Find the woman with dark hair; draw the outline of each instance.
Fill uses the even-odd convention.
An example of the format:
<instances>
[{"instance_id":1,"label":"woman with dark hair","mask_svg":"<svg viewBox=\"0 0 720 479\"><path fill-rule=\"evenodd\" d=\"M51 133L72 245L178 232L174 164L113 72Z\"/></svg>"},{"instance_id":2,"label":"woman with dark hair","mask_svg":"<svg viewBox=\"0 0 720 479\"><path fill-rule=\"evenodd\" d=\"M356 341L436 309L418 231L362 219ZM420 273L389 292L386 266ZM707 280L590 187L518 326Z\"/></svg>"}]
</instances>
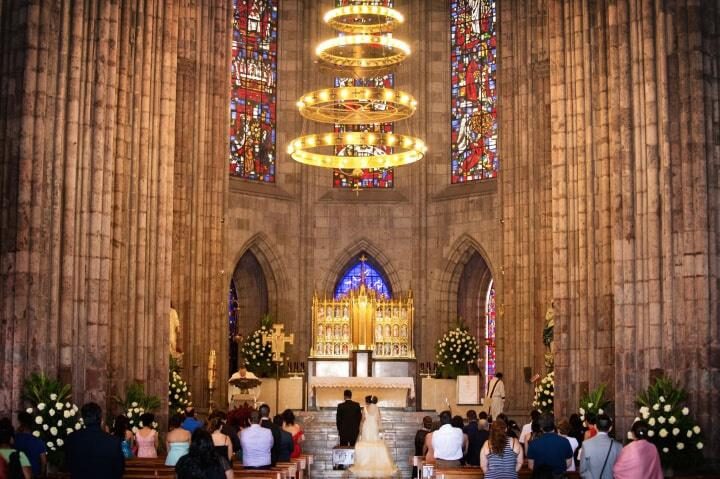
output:
<instances>
[{"instance_id":1,"label":"woman with dark hair","mask_svg":"<svg viewBox=\"0 0 720 479\"><path fill-rule=\"evenodd\" d=\"M232 442L229 436L228 436L221 431L224 424L222 417L216 416L210 420L208 427L208 432L210 433L215 449L221 456L225 457L232 462L233 450Z\"/></svg>"},{"instance_id":2,"label":"woman with dark hair","mask_svg":"<svg viewBox=\"0 0 720 479\"><path fill-rule=\"evenodd\" d=\"M182 415L176 414L171 416L168 423L169 431L166 437L166 443L167 455L165 465L171 466L175 466L177 462L180 458L188 453L191 439L191 434L186 430L181 427L183 419Z\"/></svg>"},{"instance_id":3,"label":"woman with dark hair","mask_svg":"<svg viewBox=\"0 0 720 479\"><path fill-rule=\"evenodd\" d=\"M140 424L142 427L136 433L136 437L135 439L138 447L137 456L139 458L157 458L158 437L157 432L153 429L154 417L152 413L147 412L140 416Z\"/></svg>"},{"instance_id":4,"label":"woman with dark hair","mask_svg":"<svg viewBox=\"0 0 720 479\"><path fill-rule=\"evenodd\" d=\"M663 474L660 459L657 449L653 444L647 441L649 426L643 421L637 421L632 425L631 432L634 440L622 449L613 467L613 476L617 479L663 479Z\"/></svg>"},{"instance_id":5,"label":"woman with dark hair","mask_svg":"<svg viewBox=\"0 0 720 479\"><path fill-rule=\"evenodd\" d=\"M120 439L123 454L126 459L132 458L133 454L132 450L133 446L133 434L129 426L129 421L127 417L123 415L117 415L114 421L111 433Z\"/></svg>"},{"instance_id":6,"label":"woman with dark hair","mask_svg":"<svg viewBox=\"0 0 720 479\"><path fill-rule=\"evenodd\" d=\"M597 415L591 412L587 412L585 416L585 423L586 429L584 433L584 437L583 440L587 440L592 438L596 436L598 432L596 425Z\"/></svg>"},{"instance_id":7,"label":"woman with dark hair","mask_svg":"<svg viewBox=\"0 0 720 479\"><path fill-rule=\"evenodd\" d=\"M234 477L232 467L227 459L216 452L211 436L206 430L199 428L193 433L188 454L179 459L175 468L176 474L178 479L231 479Z\"/></svg>"},{"instance_id":8,"label":"woman with dark hair","mask_svg":"<svg viewBox=\"0 0 720 479\"><path fill-rule=\"evenodd\" d=\"M282 429L291 434L293 442L293 451L290 458L298 458L302 452L300 443L304 440L304 434L302 429L295 421L295 416L292 410L286 409L282 414L283 424Z\"/></svg>"},{"instance_id":9,"label":"woman with dark hair","mask_svg":"<svg viewBox=\"0 0 720 479\"><path fill-rule=\"evenodd\" d=\"M480 452L480 464L486 479L517 479L519 471L523 464L523 454L522 447L518 440L508 436L506 423L501 419L496 419L491 426L489 439L485 443Z\"/></svg>"}]
</instances>

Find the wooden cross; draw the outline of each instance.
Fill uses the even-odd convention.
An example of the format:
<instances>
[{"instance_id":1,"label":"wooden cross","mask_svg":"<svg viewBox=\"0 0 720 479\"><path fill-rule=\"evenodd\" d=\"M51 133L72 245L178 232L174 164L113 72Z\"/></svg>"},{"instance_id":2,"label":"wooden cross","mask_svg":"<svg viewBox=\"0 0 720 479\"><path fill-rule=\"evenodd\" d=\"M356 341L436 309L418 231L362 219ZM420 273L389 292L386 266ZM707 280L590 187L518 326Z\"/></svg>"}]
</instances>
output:
<instances>
[{"instance_id":1,"label":"wooden cross","mask_svg":"<svg viewBox=\"0 0 720 479\"><path fill-rule=\"evenodd\" d=\"M291 346L294 342L294 333L286 336L283 332L284 325L280 324L273 324L273 331L269 333L265 333L263 336L263 343L271 343L271 348L273 355L273 362L282 362L282 357L285 352L285 344L287 341Z\"/></svg>"}]
</instances>

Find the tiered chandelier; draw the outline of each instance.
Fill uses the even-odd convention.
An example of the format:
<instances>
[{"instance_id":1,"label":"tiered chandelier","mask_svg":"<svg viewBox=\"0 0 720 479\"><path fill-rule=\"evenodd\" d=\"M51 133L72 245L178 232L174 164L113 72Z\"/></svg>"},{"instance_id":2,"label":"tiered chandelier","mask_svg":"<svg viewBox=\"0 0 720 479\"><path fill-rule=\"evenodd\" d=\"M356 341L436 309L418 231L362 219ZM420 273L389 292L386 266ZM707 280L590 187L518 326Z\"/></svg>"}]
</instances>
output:
<instances>
[{"instance_id":1,"label":"tiered chandelier","mask_svg":"<svg viewBox=\"0 0 720 479\"><path fill-rule=\"evenodd\" d=\"M411 53L406 43L392 37L391 31L405 20L401 13L391 8L370 4L371 0L361 0L354 4L333 9L325 14L324 21L340 34L323 42L316 48L316 55L326 69L349 76L364 78L383 75L391 71ZM288 143L287 152L295 161L314 166L352 170L352 176L360 176L363 169L393 167L412 163L421 159L428 148L421 139L406 135L365 131L342 131L301 136ZM365 87L339 87L318 90L303 95L296 103L301 115L311 121L341 125L353 125L390 123L406 119L416 113L417 101L408 92L387 88ZM344 154L337 154L340 149Z\"/></svg>"}]
</instances>

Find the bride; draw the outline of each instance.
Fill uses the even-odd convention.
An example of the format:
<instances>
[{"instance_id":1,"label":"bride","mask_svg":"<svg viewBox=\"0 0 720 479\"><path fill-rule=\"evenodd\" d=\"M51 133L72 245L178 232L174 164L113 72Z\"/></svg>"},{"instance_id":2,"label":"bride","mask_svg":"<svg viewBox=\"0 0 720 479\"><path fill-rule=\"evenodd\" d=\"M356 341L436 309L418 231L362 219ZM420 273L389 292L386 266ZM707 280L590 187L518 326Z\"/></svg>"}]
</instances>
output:
<instances>
[{"instance_id":1,"label":"bride","mask_svg":"<svg viewBox=\"0 0 720 479\"><path fill-rule=\"evenodd\" d=\"M380 425L381 421L380 412L377 406L378 398L374 396L365 396L366 405L363 410L363 414L360 437L355 446L354 464L349 470L357 477L388 477L393 475L397 470L386 444L379 436Z\"/></svg>"}]
</instances>

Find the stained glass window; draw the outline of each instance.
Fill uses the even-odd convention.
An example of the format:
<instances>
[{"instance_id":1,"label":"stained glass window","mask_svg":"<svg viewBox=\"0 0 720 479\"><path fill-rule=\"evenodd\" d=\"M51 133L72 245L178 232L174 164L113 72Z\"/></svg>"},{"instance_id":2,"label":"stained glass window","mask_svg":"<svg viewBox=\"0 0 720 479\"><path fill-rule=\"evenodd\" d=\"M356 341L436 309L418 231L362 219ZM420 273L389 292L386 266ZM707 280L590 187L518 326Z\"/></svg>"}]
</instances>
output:
<instances>
[{"instance_id":1,"label":"stained glass window","mask_svg":"<svg viewBox=\"0 0 720 479\"><path fill-rule=\"evenodd\" d=\"M358 288L364 282L367 288L375 290L378 296L388 299L391 298L391 291L385 278L381 271L368 262L364 256L360 256L356 262L350 267L346 271L336 286L334 294L335 299L339 299L348 295L350 291Z\"/></svg>"},{"instance_id":2,"label":"stained glass window","mask_svg":"<svg viewBox=\"0 0 720 479\"><path fill-rule=\"evenodd\" d=\"M230 129L230 174L248 179L266 182L274 182L276 171L276 113L278 0L233 0L234 7L231 74Z\"/></svg>"},{"instance_id":3,"label":"stained glass window","mask_svg":"<svg viewBox=\"0 0 720 479\"><path fill-rule=\"evenodd\" d=\"M333 186L339 188L393 188L394 168L383 168L381 169L364 169L361 177L354 177L350 171L335 169L333 173ZM389 74L381 77L361 78L335 78L335 87L350 86L363 87L361 86L394 88L394 74ZM382 124L348 125L335 124L335 132L356 131L369 131L381 133L388 133L393 131L392 122ZM372 147L366 152L360 151L358 146L349 145L336 148L336 154L341 156L349 152L355 155L369 155L373 154L382 155L392 153L392 148L384 147ZM393 0L374 0L370 2L349 0L335 0L335 7L358 4L369 4L381 6L393 7ZM379 111L385 107L385 103L377 103L375 107Z\"/></svg>"},{"instance_id":4,"label":"stained glass window","mask_svg":"<svg viewBox=\"0 0 720 479\"><path fill-rule=\"evenodd\" d=\"M451 181L454 184L497 177L499 167L497 154L496 37L496 9L494 0L450 0L451 26Z\"/></svg>"},{"instance_id":5,"label":"stained glass window","mask_svg":"<svg viewBox=\"0 0 720 479\"><path fill-rule=\"evenodd\" d=\"M229 359L230 371L234 371L236 367L238 358L238 343L234 340L238 330L237 318L238 316L238 299L237 292L234 280L231 280L228 295L228 315L229 333L228 337L229 343Z\"/></svg>"},{"instance_id":6,"label":"stained glass window","mask_svg":"<svg viewBox=\"0 0 720 479\"><path fill-rule=\"evenodd\" d=\"M486 298L485 350L485 369L486 387L488 382L494 375L496 371L496 308L494 283L491 279Z\"/></svg>"}]
</instances>

